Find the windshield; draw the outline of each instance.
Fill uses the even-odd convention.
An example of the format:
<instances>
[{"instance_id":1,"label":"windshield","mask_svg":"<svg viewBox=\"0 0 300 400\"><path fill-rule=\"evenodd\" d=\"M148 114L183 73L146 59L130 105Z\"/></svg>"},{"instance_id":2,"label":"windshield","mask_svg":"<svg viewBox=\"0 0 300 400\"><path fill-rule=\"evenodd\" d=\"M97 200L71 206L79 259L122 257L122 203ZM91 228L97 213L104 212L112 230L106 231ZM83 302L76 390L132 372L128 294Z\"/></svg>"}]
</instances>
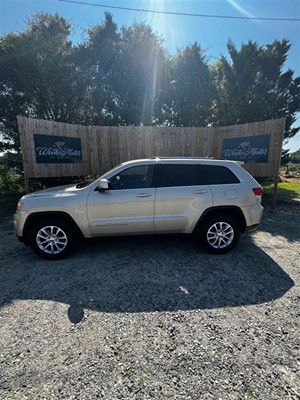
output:
<instances>
[{"instance_id":1,"label":"windshield","mask_svg":"<svg viewBox=\"0 0 300 400\"><path fill-rule=\"evenodd\" d=\"M89 185L99 179L103 177L102 176L106 175L122 165L123 164L120 164L116 166L107 171L103 174L99 175L95 180L94 177L88 177L90 176L84 177L84 180L76 184L76 188L79 189L83 188Z\"/></svg>"}]
</instances>

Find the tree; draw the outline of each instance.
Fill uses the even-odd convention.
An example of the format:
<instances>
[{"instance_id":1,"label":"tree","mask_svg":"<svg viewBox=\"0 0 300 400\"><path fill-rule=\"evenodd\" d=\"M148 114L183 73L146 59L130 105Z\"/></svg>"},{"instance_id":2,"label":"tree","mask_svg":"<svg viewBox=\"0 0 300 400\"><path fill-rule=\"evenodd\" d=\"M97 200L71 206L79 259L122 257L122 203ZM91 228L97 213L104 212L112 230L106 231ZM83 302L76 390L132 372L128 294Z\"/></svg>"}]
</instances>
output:
<instances>
[{"instance_id":1,"label":"tree","mask_svg":"<svg viewBox=\"0 0 300 400\"><path fill-rule=\"evenodd\" d=\"M124 27L119 31L110 13L105 13L105 19L103 23L94 26L88 32L88 41L81 49L81 58L85 60L85 72L89 77L89 83L91 100L92 116L91 123L101 125L136 125L145 124L150 125L157 122L160 117L163 96L166 81L165 66L167 62L167 57L162 45L162 41L152 30L148 25L136 23L129 27Z\"/></svg>"},{"instance_id":2,"label":"tree","mask_svg":"<svg viewBox=\"0 0 300 400\"><path fill-rule=\"evenodd\" d=\"M172 79L169 92L169 110L168 121L170 125L181 126L207 126L210 118L212 101L212 89L210 75L207 60L202 49L197 42L178 51L171 63L172 67Z\"/></svg>"},{"instance_id":3,"label":"tree","mask_svg":"<svg viewBox=\"0 0 300 400\"><path fill-rule=\"evenodd\" d=\"M281 165L287 166L286 165L291 161L291 157L290 150L288 149L284 150L283 148L281 158Z\"/></svg>"},{"instance_id":4,"label":"tree","mask_svg":"<svg viewBox=\"0 0 300 400\"><path fill-rule=\"evenodd\" d=\"M79 51L80 57L79 62L82 68L82 74L87 75L89 89L90 103L90 113L89 123L93 125L119 125L121 121L119 115L120 95L115 89L115 83L119 75L120 53L121 49L120 36L117 26L114 22L111 14L106 11L104 21L100 24L93 26L88 32L89 37L87 42Z\"/></svg>"},{"instance_id":5,"label":"tree","mask_svg":"<svg viewBox=\"0 0 300 400\"><path fill-rule=\"evenodd\" d=\"M212 67L212 77L215 88L215 97L212 118L212 122L217 125L227 125L250 122L286 117L286 123L285 138L294 136L300 128L291 128L296 119L296 114L300 109L300 77L294 78L293 70L282 71L291 45L288 40L276 41L263 47L252 41L242 45L239 52L232 41L228 42L227 47L230 58L228 61L224 56Z\"/></svg>"},{"instance_id":6,"label":"tree","mask_svg":"<svg viewBox=\"0 0 300 400\"><path fill-rule=\"evenodd\" d=\"M207 57L198 43L186 46L171 57L163 47L163 40L146 24L136 24L119 29L110 13L105 13L103 21L87 30L87 39L76 45L72 44L70 37L72 30L70 22L60 16L42 13L34 15L28 22L24 32L5 35L0 38L0 151L7 151L6 159L22 168L16 116L21 115L62 122L95 125L141 125L206 126L210 123L217 125L229 125L282 117L287 118L285 138L292 137L300 128L291 128L300 107L300 77L295 78L291 70L284 71L283 67L288 55L290 44L288 40L277 41L265 46L260 46L255 42L250 41L237 50L232 41L228 42L229 59L222 57L213 65L209 66Z\"/></svg>"},{"instance_id":7,"label":"tree","mask_svg":"<svg viewBox=\"0 0 300 400\"><path fill-rule=\"evenodd\" d=\"M169 80L169 65L168 56L162 45L162 40L152 31L151 27L143 23L139 24L135 23L131 26L122 28L121 33L121 51L119 69L119 75L115 83L115 87L120 97L120 116L123 124L144 125L153 125L161 122L161 112L165 99L167 87Z\"/></svg>"},{"instance_id":8,"label":"tree","mask_svg":"<svg viewBox=\"0 0 300 400\"><path fill-rule=\"evenodd\" d=\"M292 153L291 154L291 162L294 163L300 163L300 149L296 151Z\"/></svg>"},{"instance_id":9,"label":"tree","mask_svg":"<svg viewBox=\"0 0 300 400\"><path fill-rule=\"evenodd\" d=\"M79 74L74 63L74 49L70 40L71 27L68 21L56 15L43 14L37 14L29 21L25 32L11 34L1 37L0 44L0 67L1 71L0 84L0 124L2 137L1 150L19 150L19 141L16 118L17 114L40 118L65 122L78 123L83 121L84 117L83 106L86 100L86 83L83 76Z\"/></svg>"}]
</instances>

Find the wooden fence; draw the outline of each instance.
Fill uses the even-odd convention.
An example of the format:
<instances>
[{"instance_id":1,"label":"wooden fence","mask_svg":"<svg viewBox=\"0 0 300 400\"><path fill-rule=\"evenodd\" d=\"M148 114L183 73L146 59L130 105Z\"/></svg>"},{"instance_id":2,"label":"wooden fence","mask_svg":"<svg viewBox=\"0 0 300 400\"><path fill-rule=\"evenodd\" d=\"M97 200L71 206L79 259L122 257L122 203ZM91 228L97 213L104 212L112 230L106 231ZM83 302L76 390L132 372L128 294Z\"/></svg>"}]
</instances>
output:
<instances>
[{"instance_id":1,"label":"wooden fence","mask_svg":"<svg viewBox=\"0 0 300 400\"><path fill-rule=\"evenodd\" d=\"M97 175L102 173L124 161L155 156L189 156L222 158L222 148L224 139L251 137L266 135L270 135L269 152L267 162L245 164L245 168L255 177L274 177L278 175L282 146L285 121L284 118L253 123L223 127L208 127L204 128L188 127L136 127L132 126L120 127L82 126L28 118L18 116L18 122L26 182L31 178ZM60 136L67 138L81 138L82 161L74 163L37 163L34 135Z\"/></svg>"}]
</instances>

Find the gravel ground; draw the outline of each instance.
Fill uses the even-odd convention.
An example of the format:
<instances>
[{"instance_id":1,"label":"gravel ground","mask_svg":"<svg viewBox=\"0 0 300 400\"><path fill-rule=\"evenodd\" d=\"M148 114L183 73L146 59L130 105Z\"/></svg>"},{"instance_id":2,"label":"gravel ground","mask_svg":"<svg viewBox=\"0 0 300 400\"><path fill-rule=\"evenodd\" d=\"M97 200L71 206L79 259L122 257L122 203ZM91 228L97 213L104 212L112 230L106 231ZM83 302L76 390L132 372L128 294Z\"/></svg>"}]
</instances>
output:
<instances>
[{"instance_id":1,"label":"gravel ground","mask_svg":"<svg viewBox=\"0 0 300 400\"><path fill-rule=\"evenodd\" d=\"M243 236L237 248L225 257L205 254L190 237L173 236L92 240L85 243L66 260L51 262L39 258L15 238L10 220L0 223L0 398L5 400L46 399L223 399L300 399L299 351L300 257L300 204L279 204L274 216L267 205L262 225L254 234Z\"/></svg>"}]
</instances>

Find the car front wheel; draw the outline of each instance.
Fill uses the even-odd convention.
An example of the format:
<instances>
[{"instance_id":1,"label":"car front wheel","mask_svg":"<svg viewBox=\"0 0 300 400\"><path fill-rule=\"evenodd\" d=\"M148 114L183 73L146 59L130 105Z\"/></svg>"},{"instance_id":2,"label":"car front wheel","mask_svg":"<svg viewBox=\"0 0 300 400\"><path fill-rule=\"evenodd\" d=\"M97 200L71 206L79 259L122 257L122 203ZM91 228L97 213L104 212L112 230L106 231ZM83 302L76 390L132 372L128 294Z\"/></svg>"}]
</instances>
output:
<instances>
[{"instance_id":1,"label":"car front wheel","mask_svg":"<svg viewBox=\"0 0 300 400\"><path fill-rule=\"evenodd\" d=\"M31 229L30 236L30 245L34 252L40 256L47 259L54 260L65 258L69 254L73 247L74 239L72 228L67 223L53 220L39 222Z\"/></svg>"},{"instance_id":2,"label":"car front wheel","mask_svg":"<svg viewBox=\"0 0 300 400\"><path fill-rule=\"evenodd\" d=\"M216 254L223 254L233 249L238 242L240 237L240 229L235 219L230 216L224 215L219 215L210 218L206 220L203 226L202 235L202 245L208 252Z\"/></svg>"}]
</instances>

